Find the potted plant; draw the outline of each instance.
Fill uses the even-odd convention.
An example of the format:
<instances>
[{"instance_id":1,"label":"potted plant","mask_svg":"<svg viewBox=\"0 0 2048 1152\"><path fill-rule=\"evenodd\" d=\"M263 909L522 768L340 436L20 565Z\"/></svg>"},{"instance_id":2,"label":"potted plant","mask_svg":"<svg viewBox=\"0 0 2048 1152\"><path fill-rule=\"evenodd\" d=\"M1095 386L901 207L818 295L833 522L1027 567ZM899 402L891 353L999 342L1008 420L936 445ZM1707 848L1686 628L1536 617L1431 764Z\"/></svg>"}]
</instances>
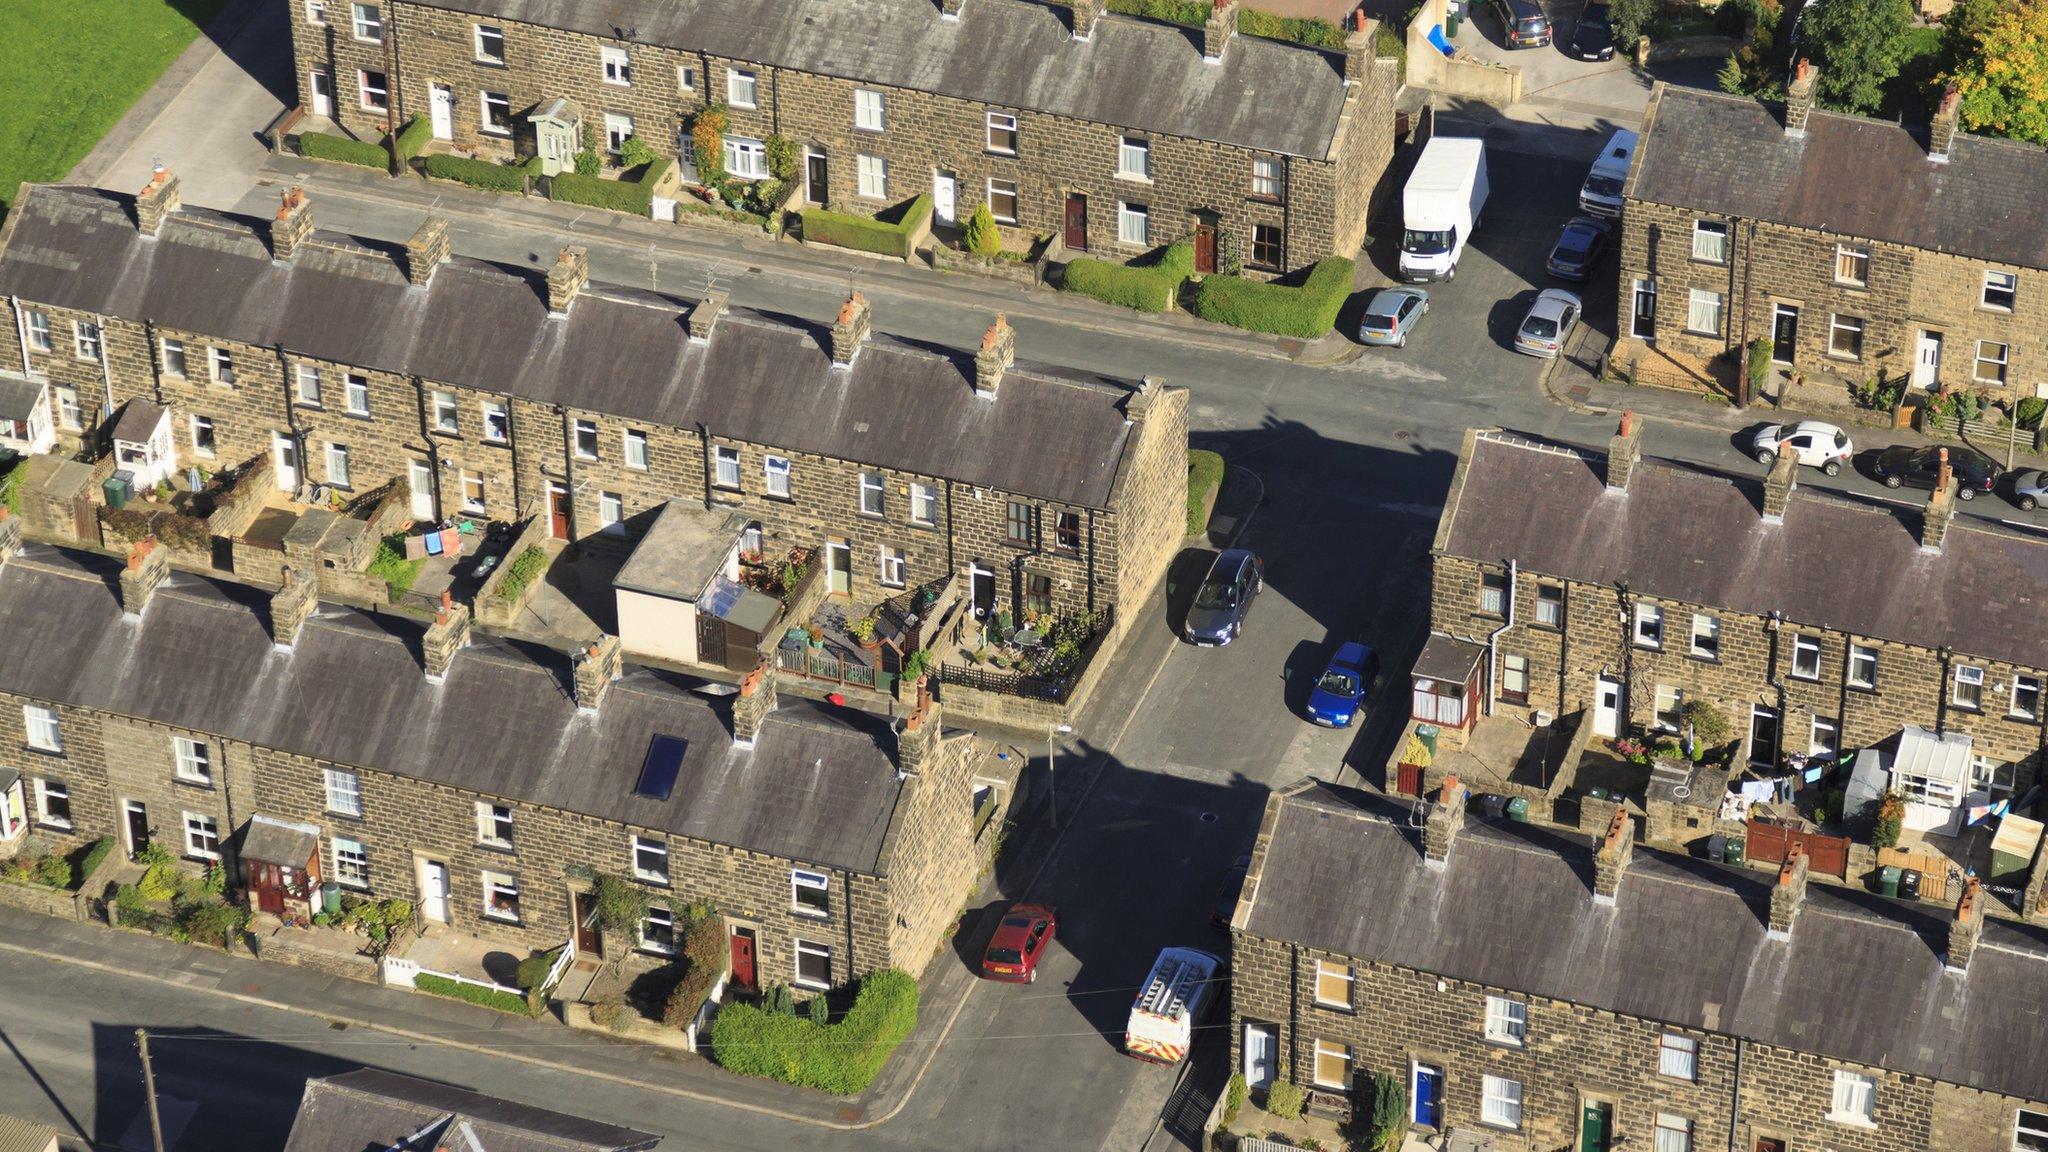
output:
<instances>
[{"instance_id":1,"label":"potted plant","mask_svg":"<svg viewBox=\"0 0 2048 1152\"><path fill-rule=\"evenodd\" d=\"M820 625L813 623L807 626L807 642L812 649L823 648L823 630Z\"/></svg>"},{"instance_id":2,"label":"potted plant","mask_svg":"<svg viewBox=\"0 0 2048 1152\"><path fill-rule=\"evenodd\" d=\"M875 636L878 622L877 616L871 613L851 622L847 625L847 632L865 651L877 651L881 646L881 642Z\"/></svg>"}]
</instances>

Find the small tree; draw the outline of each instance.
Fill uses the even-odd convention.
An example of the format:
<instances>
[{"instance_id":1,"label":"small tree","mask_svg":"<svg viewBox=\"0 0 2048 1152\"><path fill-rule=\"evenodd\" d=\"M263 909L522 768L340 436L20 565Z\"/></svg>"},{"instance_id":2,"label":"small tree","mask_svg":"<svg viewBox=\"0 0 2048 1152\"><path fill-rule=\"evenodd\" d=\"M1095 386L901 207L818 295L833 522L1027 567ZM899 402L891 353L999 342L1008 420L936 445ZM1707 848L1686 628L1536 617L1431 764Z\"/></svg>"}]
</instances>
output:
<instances>
[{"instance_id":1,"label":"small tree","mask_svg":"<svg viewBox=\"0 0 2048 1152\"><path fill-rule=\"evenodd\" d=\"M1277 1080L1267 1090L1266 1111L1283 1119L1293 1120L1301 1117L1305 1108L1306 1101L1302 1088L1286 1080Z\"/></svg>"},{"instance_id":2,"label":"small tree","mask_svg":"<svg viewBox=\"0 0 2048 1152\"><path fill-rule=\"evenodd\" d=\"M1884 101L1886 86L1898 74L1907 54L1912 12L1909 0L1830 0L1804 9L1800 22L1800 51L1809 55L1820 68L1816 96L1821 105L1847 112L1874 113Z\"/></svg>"},{"instance_id":3,"label":"small tree","mask_svg":"<svg viewBox=\"0 0 2048 1152\"><path fill-rule=\"evenodd\" d=\"M725 173L723 162L723 136L726 120L726 110L723 104L711 104L700 110L691 120L690 129L693 159L699 182L712 187L724 179Z\"/></svg>"},{"instance_id":4,"label":"small tree","mask_svg":"<svg viewBox=\"0 0 2048 1152\"><path fill-rule=\"evenodd\" d=\"M963 232L962 238L964 246L975 255L992 258L1000 252L1002 245L1001 235L985 200L976 206Z\"/></svg>"},{"instance_id":5,"label":"small tree","mask_svg":"<svg viewBox=\"0 0 2048 1152\"><path fill-rule=\"evenodd\" d=\"M1881 799L1872 834L1873 846L1880 849L1896 847L1903 828L1905 805L1903 796L1897 792L1889 792Z\"/></svg>"},{"instance_id":6,"label":"small tree","mask_svg":"<svg viewBox=\"0 0 2048 1152\"><path fill-rule=\"evenodd\" d=\"M1408 1127L1408 1096L1405 1083L1395 1076L1376 1072L1370 1076L1371 1093L1370 1110L1366 1123L1366 1145L1370 1152L1395 1152L1400 1148Z\"/></svg>"},{"instance_id":7,"label":"small tree","mask_svg":"<svg viewBox=\"0 0 2048 1152\"><path fill-rule=\"evenodd\" d=\"M652 163L657 159L657 155L652 148L636 136L628 136L621 143L620 152L622 163L626 168L637 168Z\"/></svg>"},{"instance_id":8,"label":"small tree","mask_svg":"<svg viewBox=\"0 0 2048 1152\"><path fill-rule=\"evenodd\" d=\"M1610 7L1610 20L1618 49L1632 56L1638 39L1648 26L1655 12L1655 0L1612 0Z\"/></svg>"},{"instance_id":9,"label":"small tree","mask_svg":"<svg viewBox=\"0 0 2048 1152\"><path fill-rule=\"evenodd\" d=\"M1761 394L1772 373L1773 342L1767 338L1759 337L1751 342L1748 351L1747 371L1751 400Z\"/></svg>"}]
</instances>

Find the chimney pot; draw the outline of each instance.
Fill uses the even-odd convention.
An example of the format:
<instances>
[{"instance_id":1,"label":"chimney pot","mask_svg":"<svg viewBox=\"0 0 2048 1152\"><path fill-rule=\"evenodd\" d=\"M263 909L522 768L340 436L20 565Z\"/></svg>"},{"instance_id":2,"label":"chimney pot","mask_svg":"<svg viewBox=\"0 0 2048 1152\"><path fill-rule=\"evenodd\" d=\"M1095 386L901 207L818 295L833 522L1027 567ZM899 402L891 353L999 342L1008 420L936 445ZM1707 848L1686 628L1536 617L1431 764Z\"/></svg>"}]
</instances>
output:
<instances>
[{"instance_id":1,"label":"chimney pot","mask_svg":"<svg viewBox=\"0 0 2048 1152\"><path fill-rule=\"evenodd\" d=\"M1220 63L1236 30L1236 19L1231 0L1215 0L1203 29L1203 56L1206 63Z\"/></svg>"},{"instance_id":2,"label":"chimney pot","mask_svg":"<svg viewBox=\"0 0 2048 1152\"><path fill-rule=\"evenodd\" d=\"M1596 849L1594 863L1594 900L1596 904L1611 905L1615 903L1632 854L1634 839L1634 822L1625 809L1617 809L1609 823L1608 829Z\"/></svg>"},{"instance_id":3,"label":"chimney pot","mask_svg":"<svg viewBox=\"0 0 2048 1152\"><path fill-rule=\"evenodd\" d=\"M870 305L861 292L855 290L843 303L829 336L831 362L837 366L851 366L870 333L872 312Z\"/></svg>"},{"instance_id":4,"label":"chimney pot","mask_svg":"<svg viewBox=\"0 0 2048 1152\"><path fill-rule=\"evenodd\" d=\"M297 635L317 606L317 582L298 579L295 570L286 567L282 572L281 588L270 598L271 633L274 646L281 650L289 650L294 646Z\"/></svg>"},{"instance_id":5,"label":"chimney pot","mask_svg":"<svg viewBox=\"0 0 2048 1152\"><path fill-rule=\"evenodd\" d=\"M1641 430L1631 409L1622 414L1617 434L1611 438L1608 452L1606 485L1610 490L1625 492L1634 466L1641 460Z\"/></svg>"},{"instance_id":6,"label":"chimney pot","mask_svg":"<svg viewBox=\"0 0 2048 1152\"><path fill-rule=\"evenodd\" d=\"M585 247L572 245L560 248L556 261L547 274L547 297L550 314L565 314L577 296L587 284L589 279L588 254Z\"/></svg>"},{"instance_id":7,"label":"chimney pot","mask_svg":"<svg viewBox=\"0 0 2048 1152\"><path fill-rule=\"evenodd\" d=\"M766 664L756 666L742 681L739 694L734 698L732 717L734 747L748 749L754 746L762 726L776 706L776 680L774 667Z\"/></svg>"},{"instance_id":8,"label":"chimney pot","mask_svg":"<svg viewBox=\"0 0 2048 1152\"><path fill-rule=\"evenodd\" d=\"M428 285L438 265L449 257L451 248L449 223L443 218L429 215L408 240L406 246L407 275L410 283L417 286Z\"/></svg>"},{"instance_id":9,"label":"chimney pot","mask_svg":"<svg viewBox=\"0 0 2048 1152\"><path fill-rule=\"evenodd\" d=\"M1818 70L1809 60L1802 58L1796 64L1793 76L1787 88L1784 129L1787 136L1796 138L1803 137L1814 106L1818 75Z\"/></svg>"},{"instance_id":10,"label":"chimney pot","mask_svg":"<svg viewBox=\"0 0 2048 1152\"><path fill-rule=\"evenodd\" d=\"M1924 507L1920 541L1922 552L1939 553L1942 549L1946 531L1953 514L1956 497L1956 484L1948 458L1948 449L1942 446L1939 450L1937 482Z\"/></svg>"},{"instance_id":11,"label":"chimney pot","mask_svg":"<svg viewBox=\"0 0 2048 1152\"><path fill-rule=\"evenodd\" d=\"M457 653L469 642L471 619L467 605L453 603L444 589L440 610L433 623L427 630L422 641L424 671L429 682L438 683L444 679Z\"/></svg>"},{"instance_id":12,"label":"chimney pot","mask_svg":"<svg viewBox=\"0 0 2048 1152\"><path fill-rule=\"evenodd\" d=\"M158 164L154 169L150 180L138 194L136 200L138 232L147 236L155 236L164 220L181 207L180 185L177 177Z\"/></svg>"},{"instance_id":13,"label":"chimney pot","mask_svg":"<svg viewBox=\"0 0 2048 1152\"><path fill-rule=\"evenodd\" d=\"M315 229L311 203L300 186L294 186L281 194L280 205L271 226L273 259L280 262L288 262L310 237Z\"/></svg>"},{"instance_id":14,"label":"chimney pot","mask_svg":"<svg viewBox=\"0 0 2048 1152\"><path fill-rule=\"evenodd\" d=\"M169 576L169 555L167 550L158 547L156 538L152 535L139 540L132 546L120 578L120 591L124 615L131 617L140 617L159 586Z\"/></svg>"},{"instance_id":15,"label":"chimney pot","mask_svg":"<svg viewBox=\"0 0 2048 1152\"><path fill-rule=\"evenodd\" d=\"M611 635L605 635L579 649L573 664L573 677L576 700L580 711L596 713L609 687L620 675L622 664L622 651L619 639Z\"/></svg>"},{"instance_id":16,"label":"chimney pot","mask_svg":"<svg viewBox=\"0 0 2048 1152\"><path fill-rule=\"evenodd\" d=\"M898 733L897 766L904 775L918 775L939 749L941 735L938 701L931 695L929 678L920 678L916 688L913 710Z\"/></svg>"},{"instance_id":17,"label":"chimney pot","mask_svg":"<svg viewBox=\"0 0 2048 1152\"><path fill-rule=\"evenodd\" d=\"M1344 75L1347 83L1364 83L1378 54L1374 45L1375 36L1372 24L1362 7L1354 10L1347 24L1344 45Z\"/></svg>"},{"instance_id":18,"label":"chimney pot","mask_svg":"<svg viewBox=\"0 0 2048 1152\"><path fill-rule=\"evenodd\" d=\"M1945 163L1949 161L1954 139L1958 131L1960 94L1956 87L1950 86L1945 91L1929 126L1929 160L1935 163Z\"/></svg>"},{"instance_id":19,"label":"chimney pot","mask_svg":"<svg viewBox=\"0 0 2048 1152\"><path fill-rule=\"evenodd\" d=\"M1947 968L1960 972L1967 970L1971 956L1981 936L1985 914L1984 903L1980 880L1976 877L1969 877L1966 882L1957 906L1954 920L1950 927L1944 961Z\"/></svg>"},{"instance_id":20,"label":"chimney pot","mask_svg":"<svg viewBox=\"0 0 2048 1152\"><path fill-rule=\"evenodd\" d=\"M1781 865L1777 881L1771 889L1767 937L1774 940L1787 940L1803 903L1807 886L1809 861L1803 847L1794 845Z\"/></svg>"}]
</instances>

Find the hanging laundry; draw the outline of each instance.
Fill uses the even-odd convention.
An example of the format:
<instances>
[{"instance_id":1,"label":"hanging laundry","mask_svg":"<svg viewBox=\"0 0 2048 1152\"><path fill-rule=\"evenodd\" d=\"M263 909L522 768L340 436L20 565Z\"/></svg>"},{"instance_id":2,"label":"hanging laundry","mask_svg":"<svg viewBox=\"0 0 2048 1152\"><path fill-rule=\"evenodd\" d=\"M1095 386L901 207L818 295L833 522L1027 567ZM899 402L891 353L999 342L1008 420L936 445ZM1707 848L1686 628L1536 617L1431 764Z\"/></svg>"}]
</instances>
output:
<instances>
[{"instance_id":1,"label":"hanging laundry","mask_svg":"<svg viewBox=\"0 0 2048 1152\"><path fill-rule=\"evenodd\" d=\"M427 555L427 548L425 538L417 536L406 537L404 544L406 559L413 560L424 559Z\"/></svg>"},{"instance_id":2,"label":"hanging laundry","mask_svg":"<svg viewBox=\"0 0 2048 1152\"><path fill-rule=\"evenodd\" d=\"M1770 802L1775 793L1774 782L1765 780L1744 781L1740 786L1739 794L1743 801L1753 804Z\"/></svg>"}]
</instances>

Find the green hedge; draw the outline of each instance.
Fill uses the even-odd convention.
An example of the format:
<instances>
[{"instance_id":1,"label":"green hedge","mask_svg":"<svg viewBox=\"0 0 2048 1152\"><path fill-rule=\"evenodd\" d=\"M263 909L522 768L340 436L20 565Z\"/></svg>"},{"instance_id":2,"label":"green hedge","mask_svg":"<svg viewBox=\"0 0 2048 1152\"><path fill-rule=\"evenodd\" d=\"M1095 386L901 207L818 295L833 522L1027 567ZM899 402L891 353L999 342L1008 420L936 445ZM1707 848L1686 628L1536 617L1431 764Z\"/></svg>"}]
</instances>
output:
<instances>
[{"instance_id":1,"label":"green hedge","mask_svg":"<svg viewBox=\"0 0 2048 1152\"><path fill-rule=\"evenodd\" d=\"M650 215L654 187L673 162L664 158L644 166L638 178L613 180L564 172L551 178L548 186L550 199L629 213L645 217Z\"/></svg>"},{"instance_id":2,"label":"green hedge","mask_svg":"<svg viewBox=\"0 0 2048 1152\"><path fill-rule=\"evenodd\" d=\"M81 885L100 865L114 848L115 842L112 836L103 836L94 842L85 849L74 873Z\"/></svg>"},{"instance_id":3,"label":"green hedge","mask_svg":"<svg viewBox=\"0 0 2048 1152\"><path fill-rule=\"evenodd\" d=\"M1252 36L1301 44L1332 50L1344 50L1346 37L1343 30L1328 20L1312 17L1283 17L1248 8L1240 8L1236 15L1236 26L1239 33Z\"/></svg>"},{"instance_id":4,"label":"green hedge","mask_svg":"<svg viewBox=\"0 0 2048 1152\"><path fill-rule=\"evenodd\" d=\"M516 994L470 984L461 983L442 976L422 972L415 975L414 986L418 991L454 999L516 1015L531 1016L535 1014L526 997Z\"/></svg>"},{"instance_id":5,"label":"green hedge","mask_svg":"<svg viewBox=\"0 0 2048 1152\"><path fill-rule=\"evenodd\" d=\"M1219 486L1224 476L1225 466L1221 455L1211 451L1190 449L1187 453L1188 476L1187 481L1187 529L1189 536L1203 532L1207 528L1208 512L1206 506L1208 493Z\"/></svg>"},{"instance_id":6,"label":"green hedge","mask_svg":"<svg viewBox=\"0 0 2048 1152\"><path fill-rule=\"evenodd\" d=\"M1173 305L1183 282L1193 273L1193 250L1190 242L1181 239L1161 251L1127 265L1090 258L1077 258L1066 265L1061 287L1110 303L1149 312L1165 311Z\"/></svg>"},{"instance_id":7,"label":"green hedge","mask_svg":"<svg viewBox=\"0 0 2048 1152\"><path fill-rule=\"evenodd\" d=\"M435 154L425 158L424 167L428 177L455 181L480 189L505 192L524 192L527 177L538 175L540 162L537 156L520 164L510 165L448 154Z\"/></svg>"},{"instance_id":8,"label":"green hedge","mask_svg":"<svg viewBox=\"0 0 2048 1152\"><path fill-rule=\"evenodd\" d=\"M547 554L539 545L531 545L511 562L495 593L499 599L515 604L530 582L543 571L547 563Z\"/></svg>"},{"instance_id":9,"label":"green hedge","mask_svg":"<svg viewBox=\"0 0 2048 1152\"><path fill-rule=\"evenodd\" d=\"M0 483L0 506L6 507L10 514L17 516L21 515L22 491L28 469L28 460L26 456L0 453Z\"/></svg>"},{"instance_id":10,"label":"green hedge","mask_svg":"<svg viewBox=\"0 0 2048 1152\"><path fill-rule=\"evenodd\" d=\"M911 255L910 235L932 212L932 200L930 194L923 194L893 210L899 218L893 222L812 208L801 213L803 239L831 245L905 259Z\"/></svg>"},{"instance_id":11,"label":"green hedge","mask_svg":"<svg viewBox=\"0 0 2048 1152\"><path fill-rule=\"evenodd\" d=\"M715 1060L729 1070L813 1088L836 1095L854 1095L866 1089L895 1049L917 1026L918 990L917 981L899 970L874 971L862 980L853 1006L837 1023L822 1025L804 1017L771 1012L740 1001L723 1006L713 1020L712 1043Z\"/></svg>"},{"instance_id":12,"label":"green hedge","mask_svg":"<svg viewBox=\"0 0 2048 1152\"><path fill-rule=\"evenodd\" d=\"M1312 339L1332 330L1338 313L1353 290L1354 262L1346 257L1329 257L1312 266L1301 284L1293 286L1278 282L1263 282L1228 276L1207 276L1196 293L1190 310L1203 319L1249 330Z\"/></svg>"},{"instance_id":13,"label":"green hedge","mask_svg":"<svg viewBox=\"0 0 2048 1152\"><path fill-rule=\"evenodd\" d=\"M328 133L306 132L299 136L300 154L308 158L347 163L385 170L390 167L390 154L382 144L356 140Z\"/></svg>"},{"instance_id":14,"label":"green hedge","mask_svg":"<svg viewBox=\"0 0 2048 1152\"><path fill-rule=\"evenodd\" d=\"M418 154L432 137L431 125L428 120L416 115L393 137L394 145L400 164L407 163Z\"/></svg>"}]
</instances>

